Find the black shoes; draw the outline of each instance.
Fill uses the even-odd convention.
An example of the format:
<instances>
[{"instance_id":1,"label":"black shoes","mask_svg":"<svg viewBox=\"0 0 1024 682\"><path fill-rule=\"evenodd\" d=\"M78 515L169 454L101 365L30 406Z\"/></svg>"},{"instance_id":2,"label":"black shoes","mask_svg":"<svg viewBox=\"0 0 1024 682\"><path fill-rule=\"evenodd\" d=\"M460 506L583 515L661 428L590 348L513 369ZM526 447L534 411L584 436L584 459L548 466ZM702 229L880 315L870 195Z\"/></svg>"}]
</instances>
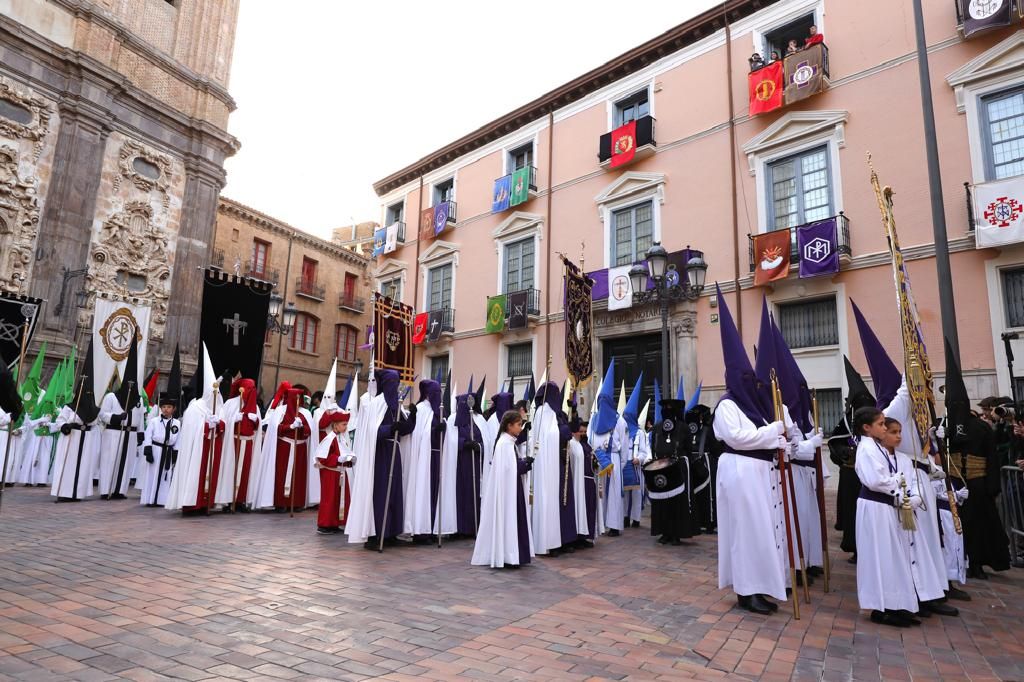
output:
<instances>
[{"instance_id":1,"label":"black shoes","mask_svg":"<svg viewBox=\"0 0 1024 682\"><path fill-rule=\"evenodd\" d=\"M873 610L870 616L870 620L875 623L880 624L887 625L895 627L906 628L910 627L910 623L901 618L894 612Z\"/></svg>"},{"instance_id":2,"label":"black shoes","mask_svg":"<svg viewBox=\"0 0 1024 682\"><path fill-rule=\"evenodd\" d=\"M946 593L947 599L953 599L963 601L971 601L971 596L964 591L950 585L949 589Z\"/></svg>"},{"instance_id":3,"label":"black shoes","mask_svg":"<svg viewBox=\"0 0 1024 682\"><path fill-rule=\"evenodd\" d=\"M610 537L616 537L620 536L620 532L616 529L612 528L607 531L607 535Z\"/></svg>"},{"instance_id":4,"label":"black shoes","mask_svg":"<svg viewBox=\"0 0 1024 682\"><path fill-rule=\"evenodd\" d=\"M944 616L955 617L959 615L958 609L954 607L937 600L932 600L934 601L922 602L921 603L922 610L926 610L936 614Z\"/></svg>"},{"instance_id":5,"label":"black shoes","mask_svg":"<svg viewBox=\"0 0 1024 682\"><path fill-rule=\"evenodd\" d=\"M639 528L640 526L640 522L638 521L633 521L631 525L632 528Z\"/></svg>"},{"instance_id":6,"label":"black shoes","mask_svg":"<svg viewBox=\"0 0 1024 682\"><path fill-rule=\"evenodd\" d=\"M981 566L975 567L968 567L968 577L976 579L984 580L988 580L988 575Z\"/></svg>"},{"instance_id":7,"label":"black shoes","mask_svg":"<svg viewBox=\"0 0 1024 682\"><path fill-rule=\"evenodd\" d=\"M817 566L811 566L807 568L807 572L810 576L815 577L822 576L824 573L823 567Z\"/></svg>"},{"instance_id":8,"label":"black shoes","mask_svg":"<svg viewBox=\"0 0 1024 682\"><path fill-rule=\"evenodd\" d=\"M742 595L737 595L738 605L743 608L751 612L763 615L770 615L778 608L776 604L768 601L760 594L746 596Z\"/></svg>"}]
</instances>

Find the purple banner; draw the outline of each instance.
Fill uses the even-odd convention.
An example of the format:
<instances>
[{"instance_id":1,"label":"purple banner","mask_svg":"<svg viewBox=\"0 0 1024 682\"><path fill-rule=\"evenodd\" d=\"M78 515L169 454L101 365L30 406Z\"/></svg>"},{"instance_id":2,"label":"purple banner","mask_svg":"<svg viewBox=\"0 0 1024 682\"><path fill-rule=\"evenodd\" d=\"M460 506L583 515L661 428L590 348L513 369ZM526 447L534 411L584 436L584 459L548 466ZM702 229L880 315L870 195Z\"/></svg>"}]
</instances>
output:
<instances>
[{"instance_id":1,"label":"purple banner","mask_svg":"<svg viewBox=\"0 0 1024 682\"><path fill-rule=\"evenodd\" d=\"M434 232L435 236L440 234L447 226L449 214L449 203L445 201L437 204L434 208Z\"/></svg>"},{"instance_id":2,"label":"purple banner","mask_svg":"<svg viewBox=\"0 0 1024 682\"><path fill-rule=\"evenodd\" d=\"M836 218L831 218L797 228L797 247L799 255L799 278L807 278L834 274L839 272L839 261Z\"/></svg>"},{"instance_id":3,"label":"purple banner","mask_svg":"<svg viewBox=\"0 0 1024 682\"><path fill-rule=\"evenodd\" d=\"M608 281L608 268L590 272L586 274L594 283L592 289L592 300L598 300L607 299L609 294Z\"/></svg>"}]
</instances>

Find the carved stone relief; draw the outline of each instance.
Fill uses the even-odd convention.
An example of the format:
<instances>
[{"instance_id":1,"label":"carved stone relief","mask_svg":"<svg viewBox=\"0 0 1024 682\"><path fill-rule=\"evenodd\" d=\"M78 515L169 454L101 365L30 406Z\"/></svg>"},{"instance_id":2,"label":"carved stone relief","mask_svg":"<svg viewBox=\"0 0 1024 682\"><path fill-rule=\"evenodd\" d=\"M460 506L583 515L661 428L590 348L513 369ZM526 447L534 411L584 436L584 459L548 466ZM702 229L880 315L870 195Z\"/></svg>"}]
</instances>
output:
<instances>
[{"instance_id":1,"label":"carved stone relief","mask_svg":"<svg viewBox=\"0 0 1024 682\"><path fill-rule=\"evenodd\" d=\"M27 293L27 280L31 268L36 235L38 231L40 214L36 192L37 184L35 178L22 178L19 168L17 151L9 145L0 145L0 259L0 289L10 292Z\"/></svg>"},{"instance_id":2,"label":"carved stone relief","mask_svg":"<svg viewBox=\"0 0 1024 682\"><path fill-rule=\"evenodd\" d=\"M53 111L52 107L46 100L20 88L14 81L0 76L0 99L14 105L14 111L27 110L31 116L31 120L20 121L6 116L0 116L0 134L9 138L30 140L34 142L32 160L38 162L43 149L44 140L50 129L50 121Z\"/></svg>"}]
</instances>

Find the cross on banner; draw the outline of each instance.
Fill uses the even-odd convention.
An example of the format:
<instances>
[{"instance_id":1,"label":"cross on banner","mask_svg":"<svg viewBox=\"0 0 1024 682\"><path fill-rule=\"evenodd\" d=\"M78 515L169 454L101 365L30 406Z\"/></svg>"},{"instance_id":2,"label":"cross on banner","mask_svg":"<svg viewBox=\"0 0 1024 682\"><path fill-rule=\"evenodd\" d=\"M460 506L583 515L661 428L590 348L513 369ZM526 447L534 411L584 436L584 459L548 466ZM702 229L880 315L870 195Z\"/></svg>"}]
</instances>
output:
<instances>
[{"instance_id":1,"label":"cross on banner","mask_svg":"<svg viewBox=\"0 0 1024 682\"><path fill-rule=\"evenodd\" d=\"M244 332L248 325L248 322L240 320L239 314L235 312L232 318L223 318L222 321L225 326L225 331L233 331L233 345L238 346L240 342L239 330L240 331Z\"/></svg>"}]
</instances>

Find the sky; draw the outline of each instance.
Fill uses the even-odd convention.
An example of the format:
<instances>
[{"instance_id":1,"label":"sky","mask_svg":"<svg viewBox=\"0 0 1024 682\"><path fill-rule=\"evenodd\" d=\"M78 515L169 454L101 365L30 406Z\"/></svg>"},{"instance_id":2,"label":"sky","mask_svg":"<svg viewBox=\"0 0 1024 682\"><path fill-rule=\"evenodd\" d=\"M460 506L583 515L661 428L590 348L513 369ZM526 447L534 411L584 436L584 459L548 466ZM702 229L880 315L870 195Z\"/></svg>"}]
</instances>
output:
<instances>
[{"instance_id":1,"label":"sky","mask_svg":"<svg viewBox=\"0 0 1024 682\"><path fill-rule=\"evenodd\" d=\"M381 0L366 2L334 0L293 0L283 12L282 4L265 0L241 2L229 89L239 108L230 117L228 130L241 141L241 150L226 162L228 180L223 195L326 239L334 227L381 218L380 206L371 184L469 132L715 5L715 0L654 0L641 6L606 0L522 0L505 4L473 0Z\"/></svg>"}]
</instances>

